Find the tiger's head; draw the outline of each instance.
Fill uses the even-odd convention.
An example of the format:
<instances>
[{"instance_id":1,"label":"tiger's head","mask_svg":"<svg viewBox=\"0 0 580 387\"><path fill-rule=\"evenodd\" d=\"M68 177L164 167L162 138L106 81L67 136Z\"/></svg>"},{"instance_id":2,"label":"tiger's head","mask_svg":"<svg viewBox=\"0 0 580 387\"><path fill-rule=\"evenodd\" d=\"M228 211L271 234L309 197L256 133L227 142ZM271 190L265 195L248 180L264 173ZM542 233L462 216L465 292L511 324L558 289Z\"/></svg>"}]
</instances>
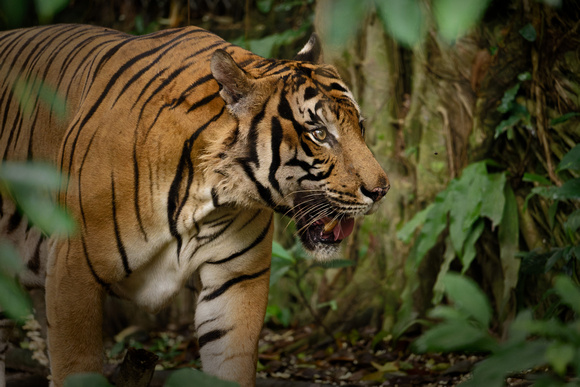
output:
<instances>
[{"instance_id":1,"label":"tiger's head","mask_svg":"<svg viewBox=\"0 0 580 387\"><path fill-rule=\"evenodd\" d=\"M322 260L336 256L341 241L353 232L355 218L374 212L390 187L388 177L365 144L365 131L359 106L333 66L317 64L320 56L320 46L314 35L293 61L261 60L257 65L243 68L224 50L215 51L211 60L211 71L220 86L220 94L236 124L235 132L217 142L220 162L219 173L225 176L217 193L238 191L237 203L250 206L265 205L294 219L303 247L316 258Z\"/></svg>"}]
</instances>

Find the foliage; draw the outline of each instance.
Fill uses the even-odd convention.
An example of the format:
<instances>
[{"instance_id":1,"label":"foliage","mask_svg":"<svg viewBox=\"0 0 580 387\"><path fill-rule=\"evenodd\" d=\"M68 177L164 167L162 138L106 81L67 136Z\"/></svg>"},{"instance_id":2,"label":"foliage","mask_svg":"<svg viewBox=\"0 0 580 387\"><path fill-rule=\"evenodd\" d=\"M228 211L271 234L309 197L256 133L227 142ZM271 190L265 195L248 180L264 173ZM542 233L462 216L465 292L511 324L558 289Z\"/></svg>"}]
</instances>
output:
<instances>
[{"instance_id":1,"label":"foliage","mask_svg":"<svg viewBox=\"0 0 580 387\"><path fill-rule=\"evenodd\" d=\"M225 381L197 370L188 368L184 368L177 371L173 372L164 385L166 387L234 387L239 385L235 382ZM75 374L70 376L65 380L64 387L113 387L103 375L95 373L83 373L81 374Z\"/></svg>"},{"instance_id":2,"label":"foliage","mask_svg":"<svg viewBox=\"0 0 580 387\"><path fill-rule=\"evenodd\" d=\"M503 386L505 378L510 374L541 366L548 366L558 377L544 375L536 382L536 386L564 386L568 370L580 376L580 288L565 276L557 277L554 284L554 291L564 303L574 311L575 319L569 322L563 322L559 320L534 320L530 309L520 312L510 327L508 340L500 344L489 332L490 328L491 310L486 296L472 280L454 273L448 273L443 280L446 286L445 293L455 306L437 306L430 313L430 317L443 320L438 324L429 330L413 344L418 352L433 351L454 351L459 350L491 352L490 356L476 365L471 379L460 385L465 386Z\"/></svg>"},{"instance_id":3,"label":"foliage","mask_svg":"<svg viewBox=\"0 0 580 387\"><path fill-rule=\"evenodd\" d=\"M70 0L42 0L26 1L0 0L0 26L4 25L9 28L15 28L23 26L27 17L28 12L32 5L40 24L48 24L52 22L55 15L62 11L68 5Z\"/></svg>"},{"instance_id":4,"label":"foliage","mask_svg":"<svg viewBox=\"0 0 580 387\"><path fill-rule=\"evenodd\" d=\"M535 251L520 254L525 262L543 265L546 272L557 270L575 278L577 263L580 259L580 248L577 233L580 228L580 209L575 209L567 215L566 219L562 224L567 245L558 247L554 247L545 252ZM543 197L551 202L548 213L548 221L551 229L554 228L555 220L560 208L570 208L563 205L563 203L580 200L580 178L571 178L563 182L561 186L552 185L548 180L541 177L527 175L526 180L541 184L532 189L525 201L526 208L528 201L535 196ZM577 145L564 155L556 169L556 172L570 171L575 172L580 172L580 145Z\"/></svg>"},{"instance_id":5,"label":"foliage","mask_svg":"<svg viewBox=\"0 0 580 387\"><path fill-rule=\"evenodd\" d=\"M27 216L29 220L44 233L48 235L54 234L59 235L72 233L75 227L74 222L67 212L55 204L51 198L50 193L58 190L63 179L57 171L51 166L40 164L9 162L5 162L0 165L0 192L14 201L18 210ZM20 322L30 313L30 302L26 294L19 286L16 279L19 272L24 269L21 261L13 246L2 240L0 244L0 306L5 309L8 316Z\"/></svg>"},{"instance_id":6,"label":"foliage","mask_svg":"<svg viewBox=\"0 0 580 387\"><path fill-rule=\"evenodd\" d=\"M518 75L518 82L511 88L506 91L503 96L500 104L497 108L497 111L503 114L506 118L501 121L496 128L494 138L498 138L503 133L507 132L507 136L509 140L512 140L514 135L513 128L517 125L522 125L531 132L532 130L531 117L527 107L517 101L517 94L520 89L522 82L530 80L531 76L529 72L525 72Z\"/></svg>"},{"instance_id":7,"label":"foliage","mask_svg":"<svg viewBox=\"0 0 580 387\"><path fill-rule=\"evenodd\" d=\"M327 19L332 20L332 24L327 25L328 31L324 34L331 45L340 46L355 36L364 21L365 12L374 7L384 25L386 31L403 46L411 47L422 40L427 34L427 27L431 22L437 25L439 36L446 41L453 42L467 32L482 16L489 3L489 0L467 0L463 1L449 0L434 0L432 6L433 10L431 16L424 2L417 0L365 0L357 2L348 0L334 1L332 7L328 11Z\"/></svg>"},{"instance_id":8,"label":"foliage","mask_svg":"<svg viewBox=\"0 0 580 387\"><path fill-rule=\"evenodd\" d=\"M445 190L439 193L432 204L417 214L398 231L397 237L405 243L409 243L417 228L421 227L409 257L414 267L418 266L429 250L434 247L442 233L448 228L447 250L435 287L434 303L438 302L442 295L442 278L446 273L452 260L458 257L463 267L463 274L469 268L476 255L475 246L484 229L487 219L492 230L499 228L500 255L504 268L519 264L514 260L517 249L518 227L517 206L512 188L506 182L506 172L489 173L487 167L490 161L475 162L464 169L460 178L453 179ZM514 277L505 277L505 288L513 288L517 279L517 269Z\"/></svg>"},{"instance_id":9,"label":"foliage","mask_svg":"<svg viewBox=\"0 0 580 387\"><path fill-rule=\"evenodd\" d=\"M312 270L318 268L328 269L349 267L354 265L354 261L343 259L337 259L326 262L322 262L314 261L304 250L300 242L298 240L291 249L284 249L278 242L274 241L273 244L270 283L270 301L266 313L266 322L274 322L282 325L286 327L290 325L293 312L288 306L279 305L272 301L272 294L277 292L277 287L283 278L293 283L293 287L296 292L296 296L307 309L314 319L318 319L318 313L311 307L308 294L310 289L305 290L305 277ZM329 307L335 311L337 307L336 300L332 300L315 306L319 308Z\"/></svg>"}]
</instances>

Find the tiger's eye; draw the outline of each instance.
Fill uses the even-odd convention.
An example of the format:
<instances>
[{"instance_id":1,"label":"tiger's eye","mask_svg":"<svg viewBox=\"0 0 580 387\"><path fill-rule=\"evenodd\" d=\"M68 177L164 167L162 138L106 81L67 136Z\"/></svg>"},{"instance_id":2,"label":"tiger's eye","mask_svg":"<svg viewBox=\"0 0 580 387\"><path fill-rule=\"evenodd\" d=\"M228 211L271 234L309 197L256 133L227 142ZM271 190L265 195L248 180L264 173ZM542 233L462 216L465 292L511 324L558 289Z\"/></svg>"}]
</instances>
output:
<instances>
[{"instance_id":1,"label":"tiger's eye","mask_svg":"<svg viewBox=\"0 0 580 387\"><path fill-rule=\"evenodd\" d=\"M314 137L319 141L324 141L327 135L327 133L325 129L317 129L312 132Z\"/></svg>"}]
</instances>

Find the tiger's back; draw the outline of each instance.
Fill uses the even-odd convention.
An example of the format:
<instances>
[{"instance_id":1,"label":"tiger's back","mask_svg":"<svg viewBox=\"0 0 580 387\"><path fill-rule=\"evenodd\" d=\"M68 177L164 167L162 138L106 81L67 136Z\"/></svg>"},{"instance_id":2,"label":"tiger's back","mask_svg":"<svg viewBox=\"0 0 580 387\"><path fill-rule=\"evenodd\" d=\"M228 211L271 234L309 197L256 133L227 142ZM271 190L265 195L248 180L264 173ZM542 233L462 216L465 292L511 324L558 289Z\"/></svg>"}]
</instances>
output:
<instances>
[{"instance_id":1,"label":"tiger's back","mask_svg":"<svg viewBox=\"0 0 580 387\"><path fill-rule=\"evenodd\" d=\"M60 385L69 373L102 371L102 303L105 293L128 299L153 312L164 306L192 275L200 281L195 323L204 371L248 386L254 384L258 339L267 303L274 211L294 217L303 246L320 260L336 256L340 242L352 232L355 217L373 212L390 186L386 175L365 145L360 109L333 67L318 64L320 49L314 36L292 62L261 58L195 26L135 37L104 28L74 25L61 25L0 33L0 149L4 160L35 160L54 164L67 178L57 199L71 212L77 223L77 232L65 238L46 238L22 218L9 200L3 200L0 230L18 244L30 270L22 279L26 285L41 285L46 267L46 295L50 356L54 385Z\"/></svg>"}]
</instances>

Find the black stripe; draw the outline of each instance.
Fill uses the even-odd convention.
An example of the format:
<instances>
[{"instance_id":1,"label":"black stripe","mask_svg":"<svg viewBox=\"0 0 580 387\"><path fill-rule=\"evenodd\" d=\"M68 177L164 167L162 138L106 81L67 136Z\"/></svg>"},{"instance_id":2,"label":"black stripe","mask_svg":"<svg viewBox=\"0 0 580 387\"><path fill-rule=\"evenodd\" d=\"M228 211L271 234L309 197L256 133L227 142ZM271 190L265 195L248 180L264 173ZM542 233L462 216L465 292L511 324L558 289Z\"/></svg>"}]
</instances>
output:
<instances>
[{"instance_id":1,"label":"black stripe","mask_svg":"<svg viewBox=\"0 0 580 387\"><path fill-rule=\"evenodd\" d=\"M6 233L10 233L16 230L20 224L22 220L22 215L18 209L14 209L15 212L11 214L10 219L9 217Z\"/></svg>"},{"instance_id":2,"label":"black stripe","mask_svg":"<svg viewBox=\"0 0 580 387\"><path fill-rule=\"evenodd\" d=\"M40 256L40 251L41 245L45 237L41 236L38 241L32 257L31 258L27 263L27 268L35 274L38 274L40 270L40 265L41 261Z\"/></svg>"},{"instance_id":3,"label":"black stripe","mask_svg":"<svg viewBox=\"0 0 580 387\"><path fill-rule=\"evenodd\" d=\"M117 209L115 197L115 191L114 176L112 171L111 176L112 208L113 223L114 227L116 241L118 250L121 256L123 265L125 272L125 277L129 277L132 272L129 266L127 254L123 243L121 237L117 216Z\"/></svg>"},{"instance_id":4,"label":"black stripe","mask_svg":"<svg viewBox=\"0 0 580 387\"><path fill-rule=\"evenodd\" d=\"M278 182L276 179L276 173L281 164L281 160L280 155L283 136L283 130L280 123L279 119L276 117L272 117L271 130L271 147L272 159L269 170L269 180L272 187L278 191L282 196L282 193Z\"/></svg>"},{"instance_id":5,"label":"black stripe","mask_svg":"<svg viewBox=\"0 0 580 387\"><path fill-rule=\"evenodd\" d=\"M198 342L199 347L200 349L207 344L213 341L214 341L218 340L226 335L229 331L230 330L223 330L219 329L221 330L214 330L207 333L199 337Z\"/></svg>"},{"instance_id":6,"label":"black stripe","mask_svg":"<svg viewBox=\"0 0 580 387\"><path fill-rule=\"evenodd\" d=\"M190 138L184 142L181 156L177 167L176 172L168 193L167 206L167 213L170 233L177 241L177 253L178 261L181 250L182 239L177 229L177 221L186 202L189 196L189 190L193 180L193 164L191 160L191 153L194 143L200 134L213 122L219 119L225 111L225 104L220 111L206 123L196 130ZM186 186L182 188L184 173L187 178ZM179 197L182 190L184 190L184 194L182 198ZM134 148L134 160L136 160L135 146Z\"/></svg>"},{"instance_id":7,"label":"black stripe","mask_svg":"<svg viewBox=\"0 0 580 387\"><path fill-rule=\"evenodd\" d=\"M220 296L225 293L228 289L237 284L245 281L257 278L263 275L269 271L271 267L266 267L266 268L258 272L251 274L245 275L241 275L237 277L231 279L225 283L215 291L209 294L202 299L202 302L206 301L210 301Z\"/></svg>"},{"instance_id":8,"label":"black stripe","mask_svg":"<svg viewBox=\"0 0 580 387\"><path fill-rule=\"evenodd\" d=\"M243 255L261 243L265 238L268 234L271 224L272 224L273 216L271 216L269 222L260 234L250 245L243 249L233 254L226 258L216 261L208 261L207 264L222 264Z\"/></svg>"}]
</instances>

